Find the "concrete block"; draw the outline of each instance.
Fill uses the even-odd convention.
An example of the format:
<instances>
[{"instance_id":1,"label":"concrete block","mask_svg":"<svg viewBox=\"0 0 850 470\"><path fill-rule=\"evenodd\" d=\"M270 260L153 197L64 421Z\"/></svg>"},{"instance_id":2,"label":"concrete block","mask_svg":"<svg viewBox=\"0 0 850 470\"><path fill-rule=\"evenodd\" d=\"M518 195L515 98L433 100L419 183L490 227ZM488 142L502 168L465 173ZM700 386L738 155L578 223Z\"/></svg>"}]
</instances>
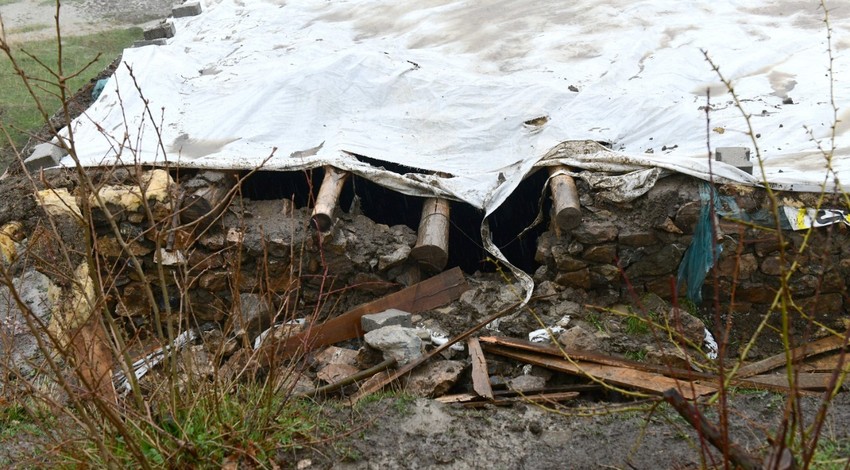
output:
<instances>
[{"instance_id":1,"label":"concrete block","mask_svg":"<svg viewBox=\"0 0 850 470\"><path fill-rule=\"evenodd\" d=\"M753 168L753 164L750 160L750 149L745 147L718 147L715 151L716 160L732 165L752 175Z\"/></svg>"},{"instance_id":2,"label":"concrete block","mask_svg":"<svg viewBox=\"0 0 850 470\"><path fill-rule=\"evenodd\" d=\"M31 155L23 162L28 171L33 172L58 165L65 152L59 145L49 142L37 145L34 149Z\"/></svg>"},{"instance_id":3,"label":"concrete block","mask_svg":"<svg viewBox=\"0 0 850 470\"><path fill-rule=\"evenodd\" d=\"M161 39L147 40L142 40L134 41L132 47L136 48L138 47L142 47L151 45L158 46L166 45L167 43L166 39L160 38Z\"/></svg>"},{"instance_id":4,"label":"concrete block","mask_svg":"<svg viewBox=\"0 0 850 470\"><path fill-rule=\"evenodd\" d=\"M166 39L174 36L176 31L175 27L173 23L169 21L164 21L159 24L144 31L144 40Z\"/></svg>"},{"instance_id":5,"label":"concrete block","mask_svg":"<svg viewBox=\"0 0 850 470\"><path fill-rule=\"evenodd\" d=\"M174 18L178 18L185 17L194 16L198 15L202 13L202 7L199 1L191 1L178 5L174 5L172 9L172 14Z\"/></svg>"},{"instance_id":6,"label":"concrete block","mask_svg":"<svg viewBox=\"0 0 850 470\"><path fill-rule=\"evenodd\" d=\"M390 309L380 313L364 315L361 319L361 326L364 332L370 332L386 326L395 325L407 328L412 328L411 314L397 309Z\"/></svg>"}]
</instances>

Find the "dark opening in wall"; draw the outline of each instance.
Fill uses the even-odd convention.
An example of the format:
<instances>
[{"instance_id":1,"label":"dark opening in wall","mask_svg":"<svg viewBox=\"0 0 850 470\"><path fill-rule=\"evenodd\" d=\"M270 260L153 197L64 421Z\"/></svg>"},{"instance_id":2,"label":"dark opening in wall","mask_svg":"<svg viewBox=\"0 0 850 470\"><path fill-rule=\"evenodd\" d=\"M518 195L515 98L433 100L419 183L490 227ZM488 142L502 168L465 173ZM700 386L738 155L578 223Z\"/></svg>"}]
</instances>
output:
<instances>
[{"instance_id":1,"label":"dark opening in wall","mask_svg":"<svg viewBox=\"0 0 850 470\"><path fill-rule=\"evenodd\" d=\"M518 188L490 218L490 224L495 243L512 263L529 273L533 273L537 266L534 257L537 237L546 229L546 224L541 224L521 238L517 238L518 234L534 220L537 214L541 188L546 179L546 172L538 172L522 182ZM339 200L339 208L346 213L355 210L376 222L390 226L405 225L416 231L420 221L423 199L399 193L362 178L352 175L344 187ZM476 271L491 272L496 271L496 265L490 260L491 256L483 249L479 231L484 212L466 204L452 201L449 243L449 260L447 268L457 266L469 274ZM297 207L311 206L322 182L325 170L317 169L298 172L258 172L243 182L242 193L244 197L255 200L294 199ZM406 168L391 168L394 164L382 162L386 170L407 173ZM544 208L546 215L551 204L547 199Z\"/></svg>"}]
</instances>

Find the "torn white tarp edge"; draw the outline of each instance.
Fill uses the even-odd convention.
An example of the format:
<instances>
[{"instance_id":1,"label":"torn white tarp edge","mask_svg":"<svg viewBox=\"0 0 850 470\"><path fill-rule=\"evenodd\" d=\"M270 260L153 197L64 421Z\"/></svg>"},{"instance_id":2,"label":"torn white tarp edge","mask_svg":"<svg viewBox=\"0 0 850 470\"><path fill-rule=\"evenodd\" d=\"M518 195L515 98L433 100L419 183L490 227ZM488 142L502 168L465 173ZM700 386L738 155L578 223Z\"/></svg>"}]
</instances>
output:
<instances>
[{"instance_id":1,"label":"torn white tarp edge","mask_svg":"<svg viewBox=\"0 0 850 470\"><path fill-rule=\"evenodd\" d=\"M184 332L179 335L168 345L158 348L150 353L133 362L130 366L132 370L128 371L134 374L136 380L139 380L171 353L182 348L197 337L197 332L193 329ZM129 392L131 388L128 378L125 371L119 370L113 374L113 383L117 392L123 395Z\"/></svg>"}]
</instances>

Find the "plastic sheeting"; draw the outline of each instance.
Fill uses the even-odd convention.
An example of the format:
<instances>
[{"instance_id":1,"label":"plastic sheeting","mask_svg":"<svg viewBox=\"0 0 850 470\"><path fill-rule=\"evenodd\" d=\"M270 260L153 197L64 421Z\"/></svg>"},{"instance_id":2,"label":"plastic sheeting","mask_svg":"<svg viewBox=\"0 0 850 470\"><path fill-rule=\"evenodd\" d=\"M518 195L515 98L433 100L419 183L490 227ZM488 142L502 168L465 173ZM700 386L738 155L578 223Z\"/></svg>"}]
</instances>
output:
<instances>
[{"instance_id":1,"label":"plastic sheeting","mask_svg":"<svg viewBox=\"0 0 850 470\"><path fill-rule=\"evenodd\" d=\"M72 125L79 159L86 166L136 163L211 168L293 170L331 164L408 194L445 196L493 212L535 167L558 162L604 175L592 177L596 184L641 195L665 169L708 179L756 184L763 180L758 164L755 177L709 159L707 146L759 146L767 180L781 188L802 191L833 189L834 175L828 173L821 148L834 149L833 170L846 181L850 175L850 79L850 4L830 1L834 93L831 97L825 14L818 1L750 0L673 1L655 0L549 0L423 0L411 3L394 0L309 1L211 0L200 16L175 19L177 34L167 45L126 50L123 62L96 102ZM705 51L732 82L752 126L752 140L742 113L701 52ZM394 172L360 161L357 156L400 165L406 171ZM489 251L499 253L489 240L486 219L481 235ZM591 141L610 143L611 152ZM620 173L635 172L624 184Z\"/></svg>"},{"instance_id":2,"label":"plastic sheeting","mask_svg":"<svg viewBox=\"0 0 850 470\"><path fill-rule=\"evenodd\" d=\"M769 181L792 190L817 190L826 180L824 158L811 138L828 139L834 119L829 90L827 39L823 12L817 1L725 0L682 2L656 0L502 1L308 1L209 0L200 16L175 19L177 34L167 45L126 50L120 67L100 98L73 126L79 157L85 165L169 162L191 167L297 169L331 163L409 194L441 194L492 212L546 154L574 167L598 171L628 171L659 167L708 179L711 170L719 178L754 184L760 179L715 162L709 170L706 145L707 126L712 146L753 146L741 114L703 56L705 49L733 84L751 118ZM835 2L832 11L835 99L839 110L834 169L847 176L850 118L842 120L850 92L849 65L850 5ZM586 140L610 142L616 153L597 149L583 154L565 152L561 142ZM392 173L356 160L356 154L409 167L409 174ZM709 124L704 113L707 88L713 93ZM430 176L438 171L451 177Z\"/></svg>"}]
</instances>

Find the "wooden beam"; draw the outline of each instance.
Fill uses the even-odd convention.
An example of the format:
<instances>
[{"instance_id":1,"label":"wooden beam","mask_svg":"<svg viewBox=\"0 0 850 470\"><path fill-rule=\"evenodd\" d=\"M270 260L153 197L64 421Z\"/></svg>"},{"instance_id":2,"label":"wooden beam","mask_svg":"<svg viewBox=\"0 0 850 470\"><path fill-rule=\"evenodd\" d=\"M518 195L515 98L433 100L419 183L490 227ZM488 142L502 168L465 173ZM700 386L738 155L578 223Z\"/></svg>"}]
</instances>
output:
<instances>
[{"instance_id":1,"label":"wooden beam","mask_svg":"<svg viewBox=\"0 0 850 470\"><path fill-rule=\"evenodd\" d=\"M506 357L553 370L595 379L622 387L626 387L657 395L663 394L666 390L673 389L679 390L685 397L692 399L716 392L716 388L669 378L657 373L646 372L623 367L611 366L586 362L571 361L543 355L517 351L502 347L483 344L486 351Z\"/></svg>"},{"instance_id":2,"label":"wooden beam","mask_svg":"<svg viewBox=\"0 0 850 470\"><path fill-rule=\"evenodd\" d=\"M493 392L490 381L486 359L477 338L469 338L467 343L472 365L472 374L473 388L476 393L481 396L489 399L493 399Z\"/></svg>"},{"instance_id":3,"label":"wooden beam","mask_svg":"<svg viewBox=\"0 0 850 470\"><path fill-rule=\"evenodd\" d=\"M564 174L556 174L560 171L568 171L568 168L561 166L549 166L551 196L553 201L553 219L557 227L562 231L569 232L574 228L580 225L582 216L579 197L575 182L571 176Z\"/></svg>"},{"instance_id":4,"label":"wooden beam","mask_svg":"<svg viewBox=\"0 0 850 470\"><path fill-rule=\"evenodd\" d=\"M327 232L332 227L333 221L333 213L337 205L340 194L349 175L349 173L335 168L331 166L324 166L325 174L319 190L312 216L313 225L319 232Z\"/></svg>"},{"instance_id":5,"label":"wooden beam","mask_svg":"<svg viewBox=\"0 0 850 470\"><path fill-rule=\"evenodd\" d=\"M795 387L802 390L813 391L825 391L830 388L830 384L832 383L833 373L827 373L821 372L819 373L802 373L796 374L795 381ZM790 387L787 374L764 374L751 377L747 379L750 382L772 386L790 391Z\"/></svg>"},{"instance_id":6,"label":"wooden beam","mask_svg":"<svg viewBox=\"0 0 850 470\"><path fill-rule=\"evenodd\" d=\"M462 272L458 267L392 294L357 307L320 325L309 327L301 333L285 339L271 342L261 347L258 353L261 365L267 366L277 359L290 357L299 352L306 352L319 347L332 344L362 336L361 319L365 314L378 313L391 308L395 308L411 313L415 313L439 307L457 299L469 288Z\"/></svg>"},{"instance_id":7,"label":"wooden beam","mask_svg":"<svg viewBox=\"0 0 850 470\"><path fill-rule=\"evenodd\" d=\"M449 230L450 226L450 203L447 199L437 198L428 198L424 200L417 236L417 243L411 251L410 257L418 262L427 272L441 272L448 262Z\"/></svg>"},{"instance_id":8,"label":"wooden beam","mask_svg":"<svg viewBox=\"0 0 850 470\"><path fill-rule=\"evenodd\" d=\"M795 363L807 358L815 355L833 351L847 346L847 334L840 336L832 335L806 344L795 348L790 351L790 355ZM745 365L739 368L736 375L737 378L745 378L761 374L785 365L787 360L786 353L783 352L759 361Z\"/></svg>"}]
</instances>

